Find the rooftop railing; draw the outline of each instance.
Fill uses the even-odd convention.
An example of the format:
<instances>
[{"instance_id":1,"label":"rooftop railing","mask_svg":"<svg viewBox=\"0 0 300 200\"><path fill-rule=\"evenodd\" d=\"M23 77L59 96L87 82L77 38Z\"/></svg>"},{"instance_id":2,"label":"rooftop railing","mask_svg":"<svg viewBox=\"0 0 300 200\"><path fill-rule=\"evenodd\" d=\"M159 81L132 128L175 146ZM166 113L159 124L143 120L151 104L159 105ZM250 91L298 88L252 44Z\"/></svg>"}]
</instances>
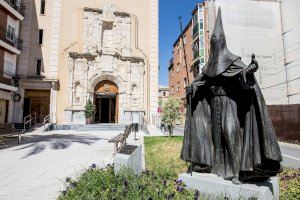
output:
<instances>
[{"instance_id":1,"label":"rooftop railing","mask_svg":"<svg viewBox=\"0 0 300 200\"><path fill-rule=\"evenodd\" d=\"M16 35L11 31L10 31L6 28L2 26L0 26L0 39L4 41L15 48L19 49L17 50L22 50L22 46L23 42L21 38Z\"/></svg>"},{"instance_id":2,"label":"rooftop railing","mask_svg":"<svg viewBox=\"0 0 300 200\"><path fill-rule=\"evenodd\" d=\"M12 7L19 13L23 16L25 16L25 6L22 1L23 0L3 0L6 2Z\"/></svg>"}]
</instances>

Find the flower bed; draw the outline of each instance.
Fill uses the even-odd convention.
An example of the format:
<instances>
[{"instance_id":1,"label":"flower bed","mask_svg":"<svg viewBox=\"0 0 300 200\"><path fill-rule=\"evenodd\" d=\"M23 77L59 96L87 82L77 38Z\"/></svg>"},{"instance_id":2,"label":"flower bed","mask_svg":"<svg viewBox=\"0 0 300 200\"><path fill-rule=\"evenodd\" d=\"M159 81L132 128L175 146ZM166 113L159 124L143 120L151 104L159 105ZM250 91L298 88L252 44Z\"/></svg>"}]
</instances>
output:
<instances>
[{"instance_id":1,"label":"flower bed","mask_svg":"<svg viewBox=\"0 0 300 200\"><path fill-rule=\"evenodd\" d=\"M143 199L147 200L154 199L209 199L209 197L205 196L194 190L188 190L182 182L183 181L177 179L179 173L187 171L188 165L179 158L183 137L145 137L145 154L147 171L143 173L139 178L129 171L125 169L115 176L112 166L109 166L105 169L97 169L97 165L92 165L88 170L79 177L78 181L74 181L69 178L66 179L66 189L59 198L60 200L89 199L130 199L134 200L139 199ZM287 200L300 199L300 170L284 169L284 172L279 175L280 179L281 199ZM226 197L220 196L220 200Z\"/></svg>"}]
</instances>

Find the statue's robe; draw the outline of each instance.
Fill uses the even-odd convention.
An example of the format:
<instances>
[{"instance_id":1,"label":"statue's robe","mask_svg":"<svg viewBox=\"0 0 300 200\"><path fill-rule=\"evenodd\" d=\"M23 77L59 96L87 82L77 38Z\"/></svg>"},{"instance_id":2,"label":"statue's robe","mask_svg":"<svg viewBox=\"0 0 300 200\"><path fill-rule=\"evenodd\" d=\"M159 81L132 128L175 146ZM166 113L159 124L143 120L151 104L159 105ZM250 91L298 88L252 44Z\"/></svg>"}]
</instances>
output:
<instances>
[{"instance_id":1,"label":"statue's robe","mask_svg":"<svg viewBox=\"0 0 300 200\"><path fill-rule=\"evenodd\" d=\"M211 172L227 179L238 177L242 180L255 180L264 179L276 175L281 169L280 163L282 159L280 150L271 120L268 113L267 107L260 89L253 74L247 74L245 64L241 61L239 57L231 57L231 62L228 67L216 74L209 74L207 70L196 78L191 85L193 88L193 93L191 106L188 100L183 146L181 154L181 159L199 166L209 168Z\"/></svg>"}]
</instances>

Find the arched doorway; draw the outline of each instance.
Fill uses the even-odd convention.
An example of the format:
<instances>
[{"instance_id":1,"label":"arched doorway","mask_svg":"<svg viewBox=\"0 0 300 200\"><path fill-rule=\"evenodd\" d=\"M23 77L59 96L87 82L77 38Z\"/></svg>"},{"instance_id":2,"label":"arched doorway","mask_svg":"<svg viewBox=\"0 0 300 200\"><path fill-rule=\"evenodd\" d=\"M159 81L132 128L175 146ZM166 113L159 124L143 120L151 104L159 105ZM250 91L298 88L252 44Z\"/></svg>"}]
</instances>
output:
<instances>
[{"instance_id":1,"label":"arched doorway","mask_svg":"<svg viewBox=\"0 0 300 200\"><path fill-rule=\"evenodd\" d=\"M118 89L117 85L113 82L108 80L106 80L99 82L95 87L95 98L94 100L96 108L95 118L95 123L118 123Z\"/></svg>"}]
</instances>

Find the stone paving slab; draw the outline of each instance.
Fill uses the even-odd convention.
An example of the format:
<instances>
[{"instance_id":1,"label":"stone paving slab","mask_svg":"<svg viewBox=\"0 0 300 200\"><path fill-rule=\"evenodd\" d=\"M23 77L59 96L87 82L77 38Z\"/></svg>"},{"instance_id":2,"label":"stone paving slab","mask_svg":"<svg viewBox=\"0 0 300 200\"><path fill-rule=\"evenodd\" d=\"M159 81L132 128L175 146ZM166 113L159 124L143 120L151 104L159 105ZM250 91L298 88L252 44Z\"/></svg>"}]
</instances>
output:
<instances>
[{"instance_id":1,"label":"stone paving slab","mask_svg":"<svg viewBox=\"0 0 300 200\"><path fill-rule=\"evenodd\" d=\"M83 170L87 168L94 163L100 166L104 167L108 164L112 164L113 160L113 152L114 148L112 143L108 143L109 139L119 134L119 131L102 132L96 131L83 132L65 131L52 131L45 133L31 133L30 135L23 137L21 145L12 144L6 145L0 147L0 199L3 200L31 200L56 199L57 197L64 188L64 181L66 177L71 177L76 178L76 176L81 174Z\"/></svg>"}]
</instances>

